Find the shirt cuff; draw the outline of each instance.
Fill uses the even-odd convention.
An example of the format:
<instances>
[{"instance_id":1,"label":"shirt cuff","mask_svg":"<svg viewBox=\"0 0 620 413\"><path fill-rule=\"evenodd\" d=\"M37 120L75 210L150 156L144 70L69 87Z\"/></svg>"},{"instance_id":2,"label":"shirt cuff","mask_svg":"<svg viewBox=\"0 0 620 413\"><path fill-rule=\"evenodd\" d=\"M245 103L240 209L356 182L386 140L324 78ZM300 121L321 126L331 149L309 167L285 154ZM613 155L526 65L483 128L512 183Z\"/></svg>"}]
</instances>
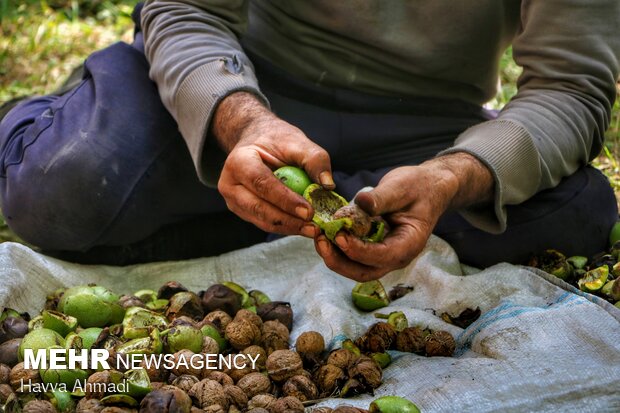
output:
<instances>
[{"instance_id":1,"label":"shirt cuff","mask_svg":"<svg viewBox=\"0 0 620 413\"><path fill-rule=\"evenodd\" d=\"M484 231L497 234L505 231L507 224L507 215L506 206L520 204L535 194L539 187L541 177L540 156L530 134L522 125L510 120L497 119L481 123L468 129L457 138L453 147L439 153L438 156L459 152L466 152L477 158L489 168L494 178L495 184L494 204L492 208L471 207L458 211L470 224Z\"/></svg>"},{"instance_id":2,"label":"shirt cuff","mask_svg":"<svg viewBox=\"0 0 620 413\"><path fill-rule=\"evenodd\" d=\"M180 131L186 142L195 165L200 181L211 187L216 187L222 167L226 158L226 154L213 139L208 138L209 125L217 105L226 97L234 92L245 91L253 94L268 107L268 102L265 96L260 92L257 81L250 67L232 67L229 59L225 58L220 60L211 62L199 67L186 77L180 87L176 97L176 116Z\"/></svg>"}]
</instances>

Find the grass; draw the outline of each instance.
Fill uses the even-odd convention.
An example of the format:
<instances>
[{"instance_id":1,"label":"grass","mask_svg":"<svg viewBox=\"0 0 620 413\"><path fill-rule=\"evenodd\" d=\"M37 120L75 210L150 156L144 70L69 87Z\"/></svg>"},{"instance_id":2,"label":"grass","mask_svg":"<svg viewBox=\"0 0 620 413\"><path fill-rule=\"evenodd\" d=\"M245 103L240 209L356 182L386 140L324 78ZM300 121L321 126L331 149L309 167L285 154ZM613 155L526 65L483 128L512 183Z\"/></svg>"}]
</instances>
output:
<instances>
[{"instance_id":1,"label":"grass","mask_svg":"<svg viewBox=\"0 0 620 413\"><path fill-rule=\"evenodd\" d=\"M131 42L133 27L130 14L138 0L89 0L85 1L69 0L0 0L0 103L24 95L49 93L59 87L70 72L92 52L120 40ZM616 101L604 149L593 163L608 176L620 201L620 102ZM522 70L512 59L511 49L507 49L501 60L500 83L497 96L487 106L500 109L516 92L516 81ZM0 239L15 239L4 223L0 220Z\"/></svg>"}]
</instances>

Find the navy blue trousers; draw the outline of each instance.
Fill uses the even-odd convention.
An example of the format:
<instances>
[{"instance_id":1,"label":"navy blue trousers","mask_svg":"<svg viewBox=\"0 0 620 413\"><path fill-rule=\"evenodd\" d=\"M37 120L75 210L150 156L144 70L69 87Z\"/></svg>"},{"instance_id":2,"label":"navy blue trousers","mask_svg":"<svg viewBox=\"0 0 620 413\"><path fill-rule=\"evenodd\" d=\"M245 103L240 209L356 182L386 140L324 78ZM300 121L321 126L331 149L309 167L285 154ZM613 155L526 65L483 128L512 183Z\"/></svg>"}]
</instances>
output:
<instances>
[{"instance_id":1,"label":"navy blue trousers","mask_svg":"<svg viewBox=\"0 0 620 413\"><path fill-rule=\"evenodd\" d=\"M265 240L265 234L229 213L219 192L200 183L183 140L172 117L162 105L155 84L149 79L147 62L143 53L140 33L133 45L118 43L91 55L85 62L85 77L77 87L62 95L32 98L19 104L0 122L0 196L2 210L10 227L24 239L46 251L74 261L119 264L217 254ZM481 108L461 102L426 99L395 99L321 87L301 81L254 57L257 77L276 114L298 127L331 154L337 190L349 199L363 186L376 185L383 175L396 166L418 164L450 145L461 131L492 116ZM503 261L521 263L534 253L551 246L570 254L592 255L606 248L607 236L618 215L614 195L604 175L588 166L562 181L557 188L541 192L522 205L508 207L508 230L500 235L490 235L472 227L455 212L444 214L434 232L452 245L463 262L482 267Z\"/></svg>"}]
</instances>

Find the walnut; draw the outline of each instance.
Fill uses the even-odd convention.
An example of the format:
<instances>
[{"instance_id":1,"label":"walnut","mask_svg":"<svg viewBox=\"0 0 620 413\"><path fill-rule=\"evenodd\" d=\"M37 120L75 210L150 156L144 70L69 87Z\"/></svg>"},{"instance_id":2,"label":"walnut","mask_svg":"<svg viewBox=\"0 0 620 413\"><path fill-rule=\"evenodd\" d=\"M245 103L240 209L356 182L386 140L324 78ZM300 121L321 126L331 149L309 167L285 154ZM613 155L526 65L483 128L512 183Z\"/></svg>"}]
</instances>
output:
<instances>
[{"instance_id":1,"label":"walnut","mask_svg":"<svg viewBox=\"0 0 620 413\"><path fill-rule=\"evenodd\" d=\"M10 396L14 394L13 390L11 386L7 384L0 384L0 406L4 406Z\"/></svg>"},{"instance_id":2,"label":"walnut","mask_svg":"<svg viewBox=\"0 0 620 413\"><path fill-rule=\"evenodd\" d=\"M192 376L200 377L202 373L201 369L192 367L191 358L195 353L190 350L180 350L174 354L174 366L171 372L175 375L178 376L185 374L194 375ZM201 364L199 363L193 363L196 364Z\"/></svg>"},{"instance_id":3,"label":"walnut","mask_svg":"<svg viewBox=\"0 0 620 413\"><path fill-rule=\"evenodd\" d=\"M173 320L168 326L170 328L175 327L181 325L187 325L192 327L199 328L198 324L195 320L191 318L186 315L181 315Z\"/></svg>"},{"instance_id":4,"label":"walnut","mask_svg":"<svg viewBox=\"0 0 620 413\"><path fill-rule=\"evenodd\" d=\"M338 406L338 407L331 411L331 413L368 413L368 411L366 410L351 406Z\"/></svg>"},{"instance_id":5,"label":"walnut","mask_svg":"<svg viewBox=\"0 0 620 413\"><path fill-rule=\"evenodd\" d=\"M233 368L228 371L228 373L235 383L239 381L243 377L257 370L253 367L252 362L246 354L238 353L240 354L235 355L237 365L244 365L244 368L235 368L233 364Z\"/></svg>"},{"instance_id":6,"label":"walnut","mask_svg":"<svg viewBox=\"0 0 620 413\"><path fill-rule=\"evenodd\" d=\"M234 318L234 320L245 320L249 321L254 324L260 329L262 329L263 323L262 319L255 313L249 310L241 308L236 314Z\"/></svg>"},{"instance_id":7,"label":"walnut","mask_svg":"<svg viewBox=\"0 0 620 413\"><path fill-rule=\"evenodd\" d=\"M331 364L327 364L320 367L316 372L314 376L315 382L319 388L321 397L328 397L332 395L337 388L343 383L346 378L346 376L343 369Z\"/></svg>"},{"instance_id":8,"label":"walnut","mask_svg":"<svg viewBox=\"0 0 620 413\"><path fill-rule=\"evenodd\" d=\"M376 352L381 353L392 347L392 344L395 343L397 336L396 330L389 324L385 322L378 322L370 327L366 333L355 341L355 344L364 352Z\"/></svg>"},{"instance_id":9,"label":"walnut","mask_svg":"<svg viewBox=\"0 0 620 413\"><path fill-rule=\"evenodd\" d=\"M425 354L425 337L428 335L425 331L418 327L407 327L398 333L396 341L396 349L400 351L421 354Z\"/></svg>"},{"instance_id":10,"label":"walnut","mask_svg":"<svg viewBox=\"0 0 620 413\"><path fill-rule=\"evenodd\" d=\"M135 307L146 308L145 303L139 298L135 296L131 295L122 295L119 300L119 304L125 309L127 309L131 307Z\"/></svg>"},{"instance_id":11,"label":"walnut","mask_svg":"<svg viewBox=\"0 0 620 413\"><path fill-rule=\"evenodd\" d=\"M245 408L248 402L248 397L244 391L244 390L237 386L233 385L224 385L223 388L225 393L228 398L229 403L231 406L235 406L239 408Z\"/></svg>"},{"instance_id":12,"label":"walnut","mask_svg":"<svg viewBox=\"0 0 620 413\"><path fill-rule=\"evenodd\" d=\"M104 407L100 412L101 413L137 413L137 410L129 407L109 406L108 407Z\"/></svg>"},{"instance_id":13,"label":"walnut","mask_svg":"<svg viewBox=\"0 0 620 413\"><path fill-rule=\"evenodd\" d=\"M257 407L259 408L253 408L247 411L247 413L270 413L268 409Z\"/></svg>"},{"instance_id":14,"label":"walnut","mask_svg":"<svg viewBox=\"0 0 620 413\"><path fill-rule=\"evenodd\" d=\"M258 345L252 345L242 350L241 353L245 354L251 357L252 360L256 360L255 367L259 370L264 370L267 357L267 353L264 348Z\"/></svg>"},{"instance_id":15,"label":"walnut","mask_svg":"<svg viewBox=\"0 0 620 413\"><path fill-rule=\"evenodd\" d=\"M287 380L283 386L282 391L285 396L291 396L295 397L301 401L314 400L318 398L318 390L316 386L311 379L303 375L296 375Z\"/></svg>"},{"instance_id":16,"label":"walnut","mask_svg":"<svg viewBox=\"0 0 620 413\"><path fill-rule=\"evenodd\" d=\"M304 413L304 407L301 401L294 397L290 396L287 396L282 398L277 399L271 406L272 407L268 410L272 413Z\"/></svg>"},{"instance_id":17,"label":"walnut","mask_svg":"<svg viewBox=\"0 0 620 413\"><path fill-rule=\"evenodd\" d=\"M234 349L240 350L254 344L259 344L261 337L261 331L255 324L245 319L241 319L239 320L234 320L226 326L225 334L226 338Z\"/></svg>"},{"instance_id":18,"label":"walnut","mask_svg":"<svg viewBox=\"0 0 620 413\"><path fill-rule=\"evenodd\" d=\"M283 302L274 301L272 302L260 305L257 308L257 313L261 318L265 322L271 320L278 320L287 327L290 332L292 330L293 320L293 313L289 303Z\"/></svg>"},{"instance_id":19,"label":"walnut","mask_svg":"<svg viewBox=\"0 0 620 413\"><path fill-rule=\"evenodd\" d=\"M166 413L181 412L186 413L190 411L192 405L192 401L187 393L173 386L164 386L159 389L152 391L145 396L140 404L140 412L143 413L157 412Z\"/></svg>"},{"instance_id":20,"label":"walnut","mask_svg":"<svg viewBox=\"0 0 620 413\"><path fill-rule=\"evenodd\" d=\"M199 408L195 406L192 406L190 412L191 413L204 413L204 410Z\"/></svg>"},{"instance_id":21,"label":"walnut","mask_svg":"<svg viewBox=\"0 0 620 413\"><path fill-rule=\"evenodd\" d=\"M329 364L336 366L342 369L347 369L349 366L358 356L351 351L347 349L342 348L338 349L332 351L329 355L326 362Z\"/></svg>"},{"instance_id":22,"label":"walnut","mask_svg":"<svg viewBox=\"0 0 620 413\"><path fill-rule=\"evenodd\" d=\"M203 336L202 348L201 353L206 354L219 354L219 345L215 339L211 337L207 336Z\"/></svg>"},{"instance_id":23,"label":"walnut","mask_svg":"<svg viewBox=\"0 0 620 413\"><path fill-rule=\"evenodd\" d=\"M111 372L107 370L96 372L89 376L86 383L84 388L85 394L85 398L90 399L101 399L107 395L106 389L108 384L112 382Z\"/></svg>"},{"instance_id":24,"label":"walnut","mask_svg":"<svg viewBox=\"0 0 620 413\"><path fill-rule=\"evenodd\" d=\"M181 375L176 378L172 383L172 385L186 392L190 392L188 391L200 380L196 377L191 375Z\"/></svg>"},{"instance_id":25,"label":"walnut","mask_svg":"<svg viewBox=\"0 0 620 413\"><path fill-rule=\"evenodd\" d=\"M160 287L157 293L157 299L169 299L177 293L180 292L186 292L189 290L180 283L176 281L169 281Z\"/></svg>"},{"instance_id":26,"label":"walnut","mask_svg":"<svg viewBox=\"0 0 620 413\"><path fill-rule=\"evenodd\" d=\"M32 400L24 405L22 412L25 413L56 413L56 409L54 407L49 401L39 400Z\"/></svg>"},{"instance_id":27,"label":"walnut","mask_svg":"<svg viewBox=\"0 0 620 413\"><path fill-rule=\"evenodd\" d=\"M303 364L300 356L296 352L289 350L276 350L268 356L266 363L266 369L271 379L278 382L284 381L293 376L299 373L299 371L303 369Z\"/></svg>"},{"instance_id":28,"label":"walnut","mask_svg":"<svg viewBox=\"0 0 620 413\"><path fill-rule=\"evenodd\" d=\"M9 377L10 384L14 391L19 392L29 392L29 383L41 383L41 378L38 370L24 368L24 363L20 362L12 368ZM24 384L24 388L22 388L22 383Z\"/></svg>"},{"instance_id":29,"label":"walnut","mask_svg":"<svg viewBox=\"0 0 620 413\"><path fill-rule=\"evenodd\" d=\"M315 331L308 331L301 334L297 339L295 345L296 350L298 353L321 354L325 349L325 344L323 336L319 333Z\"/></svg>"},{"instance_id":30,"label":"walnut","mask_svg":"<svg viewBox=\"0 0 620 413\"><path fill-rule=\"evenodd\" d=\"M160 389L165 386L167 386L167 384L166 383L157 381L158 382L151 382L151 391Z\"/></svg>"},{"instance_id":31,"label":"walnut","mask_svg":"<svg viewBox=\"0 0 620 413\"><path fill-rule=\"evenodd\" d=\"M312 409L312 413L333 413L333 409L329 407L318 407Z\"/></svg>"},{"instance_id":32,"label":"walnut","mask_svg":"<svg viewBox=\"0 0 620 413\"><path fill-rule=\"evenodd\" d=\"M202 322L204 323L207 322L212 324L220 330L224 331L229 323L232 321L232 317L225 312L220 310L216 310L209 313L205 316Z\"/></svg>"},{"instance_id":33,"label":"walnut","mask_svg":"<svg viewBox=\"0 0 620 413\"><path fill-rule=\"evenodd\" d=\"M217 404L206 407L206 408L203 409L203 412L208 413L227 413L227 410L222 407L221 405Z\"/></svg>"},{"instance_id":34,"label":"walnut","mask_svg":"<svg viewBox=\"0 0 620 413\"><path fill-rule=\"evenodd\" d=\"M0 384L8 384L10 381L10 373L11 369L8 365L0 364Z\"/></svg>"},{"instance_id":35,"label":"walnut","mask_svg":"<svg viewBox=\"0 0 620 413\"><path fill-rule=\"evenodd\" d=\"M342 207L333 213L333 219L338 219L347 218L351 220L352 224L350 227L346 227L347 231L359 238L363 238L369 235L372 229L372 219L365 211L355 204L350 204Z\"/></svg>"},{"instance_id":36,"label":"walnut","mask_svg":"<svg viewBox=\"0 0 620 413\"><path fill-rule=\"evenodd\" d=\"M382 369L377 363L377 362L370 358L365 356L360 356L348 369L348 374L350 378L359 381L365 388L370 390L379 387L382 382Z\"/></svg>"},{"instance_id":37,"label":"walnut","mask_svg":"<svg viewBox=\"0 0 620 413\"><path fill-rule=\"evenodd\" d=\"M169 304L165 314L167 318L171 320L181 316L186 316L194 320L201 320L204 315L200 298L194 293L185 291L183 292L179 292L173 295L169 300Z\"/></svg>"},{"instance_id":38,"label":"walnut","mask_svg":"<svg viewBox=\"0 0 620 413\"><path fill-rule=\"evenodd\" d=\"M251 373L243 377L237 382L237 386L243 390L248 398L251 399L255 396L262 393L268 393L271 389L271 382L268 377L261 373L255 372L256 373Z\"/></svg>"},{"instance_id":39,"label":"walnut","mask_svg":"<svg viewBox=\"0 0 620 413\"><path fill-rule=\"evenodd\" d=\"M99 413L103 410L104 406L98 399L94 399L82 398L77 404L75 413Z\"/></svg>"},{"instance_id":40,"label":"walnut","mask_svg":"<svg viewBox=\"0 0 620 413\"><path fill-rule=\"evenodd\" d=\"M228 409L229 405L228 399L221 384L213 380L208 379L204 379L194 385L189 392L189 396L196 401L197 405L203 409L213 405L220 405L224 410Z\"/></svg>"},{"instance_id":41,"label":"walnut","mask_svg":"<svg viewBox=\"0 0 620 413\"><path fill-rule=\"evenodd\" d=\"M21 338L16 338L5 342L0 344L0 363L11 367L15 366L18 362L18 349L22 340Z\"/></svg>"},{"instance_id":42,"label":"walnut","mask_svg":"<svg viewBox=\"0 0 620 413\"><path fill-rule=\"evenodd\" d=\"M456 343L454 339L451 334L446 331L435 331L426 337L425 349L427 356L438 356L451 357L454 352L456 347Z\"/></svg>"},{"instance_id":43,"label":"walnut","mask_svg":"<svg viewBox=\"0 0 620 413\"><path fill-rule=\"evenodd\" d=\"M277 398L271 394L257 394L250 399L248 403L248 409L253 409L262 408L268 410L271 404L275 402Z\"/></svg>"},{"instance_id":44,"label":"walnut","mask_svg":"<svg viewBox=\"0 0 620 413\"><path fill-rule=\"evenodd\" d=\"M241 303L242 299L240 295L235 292L231 289L221 284L214 284L205 291L199 294L201 298L203 308L205 313L221 310L232 316L234 316L241 307Z\"/></svg>"},{"instance_id":45,"label":"walnut","mask_svg":"<svg viewBox=\"0 0 620 413\"><path fill-rule=\"evenodd\" d=\"M285 325L276 320L269 320L264 323L262 331L262 339L263 345L268 355L277 350L285 350L289 348L289 330Z\"/></svg>"},{"instance_id":46,"label":"walnut","mask_svg":"<svg viewBox=\"0 0 620 413\"><path fill-rule=\"evenodd\" d=\"M162 382L167 381L170 374L170 371L166 369L158 369L156 363L147 363L146 356L141 362L140 367L146 371L149 378L151 382Z\"/></svg>"},{"instance_id":47,"label":"walnut","mask_svg":"<svg viewBox=\"0 0 620 413\"><path fill-rule=\"evenodd\" d=\"M207 379L216 381L222 385L222 386L229 385L233 385L234 381L228 374L218 371L208 370L209 374L206 375L202 378L207 378Z\"/></svg>"}]
</instances>

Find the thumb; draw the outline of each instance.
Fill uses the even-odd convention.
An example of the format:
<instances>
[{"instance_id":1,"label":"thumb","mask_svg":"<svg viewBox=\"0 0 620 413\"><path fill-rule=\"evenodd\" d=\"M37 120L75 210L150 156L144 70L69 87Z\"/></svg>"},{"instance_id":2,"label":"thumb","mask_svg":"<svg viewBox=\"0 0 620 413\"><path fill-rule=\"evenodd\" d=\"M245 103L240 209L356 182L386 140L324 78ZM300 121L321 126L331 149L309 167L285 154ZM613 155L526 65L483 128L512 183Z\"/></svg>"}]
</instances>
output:
<instances>
[{"instance_id":1,"label":"thumb","mask_svg":"<svg viewBox=\"0 0 620 413\"><path fill-rule=\"evenodd\" d=\"M411 189L403 182L399 180L382 180L374 189L368 190L364 189L356 194L354 201L360 207L370 215L375 216L381 215L397 211L405 207L408 203L409 198L408 193Z\"/></svg>"},{"instance_id":2,"label":"thumb","mask_svg":"<svg viewBox=\"0 0 620 413\"><path fill-rule=\"evenodd\" d=\"M323 148L311 142L307 142L302 151L302 158L300 163L303 168L308 174L313 182L320 183L325 188L331 190L335 188L331 168L331 163L329 155Z\"/></svg>"}]
</instances>

